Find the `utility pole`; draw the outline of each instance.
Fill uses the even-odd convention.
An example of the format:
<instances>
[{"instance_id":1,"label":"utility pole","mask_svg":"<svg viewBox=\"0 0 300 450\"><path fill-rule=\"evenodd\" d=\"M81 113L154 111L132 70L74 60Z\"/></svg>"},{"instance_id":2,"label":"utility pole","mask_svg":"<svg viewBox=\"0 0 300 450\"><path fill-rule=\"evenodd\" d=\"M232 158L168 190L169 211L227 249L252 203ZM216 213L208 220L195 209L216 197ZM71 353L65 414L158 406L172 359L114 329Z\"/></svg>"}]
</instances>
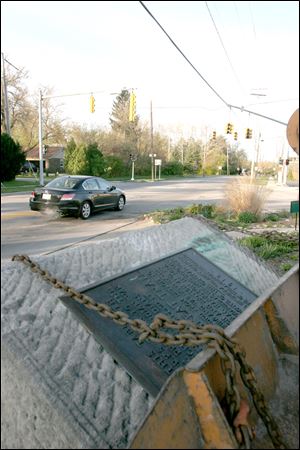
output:
<instances>
[{"instance_id":1,"label":"utility pole","mask_svg":"<svg viewBox=\"0 0 300 450\"><path fill-rule=\"evenodd\" d=\"M153 122L152 105L152 99L150 102L150 124L151 142L151 167L152 181L154 181L154 161L153 144Z\"/></svg>"},{"instance_id":2,"label":"utility pole","mask_svg":"<svg viewBox=\"0 0 300 450\"><path fill-rule=\"evenodd\" d=\"M168 161L170 161L171 149L171 139L169 135L168 140Z\"/></svg>"},{"instance_id":3,"label":"utility pole","mask_svg":"<svg viewBox=\"0 0 300 450\"><path fill-rule=\"evenodd\" d=\"M4 106L5 120L6 132L9 136L11 135L10 130L10 126L9 111L8 104L7 87L6 83L5 70L4 55L5 54L1 53L2 57L2 68L3 88Z\"/></svg>"},{"instance_id":4,"label":"utility pole","mask_svg":"<svg viewBox=\"0 0 300 450\"><path fill-rule=\"evenodd\" d=\"M230 173L229 168L229 153L228 149L230 144L228 146L228 143L226 147L227 151L227 157L226 155L227 159L226 165L227 167L227 175L228 177Z\"/></svg>"},{"instance_id":5,"label":"utility pole","mask_svg":"<svg viewBox=\"0 0 300 450\"><path fill-rule=\"evenodd\" d=\"M39 177L40 185L43 186L44 184L43 161L43 140L42 121L42 103L43 99L42 92L40 89L39 94Z\"/></svg>"},{"instance_id":6,"label":"utility pole","mask_svg":"<svg viewBox=\"0 0 300 450\"><path fill-rule=\"evenodd\" d=\"M206 158L207 146L207 127L206 127L205 144L203 148L203 153L202 170L202 175L204 178L205 174Z\"/></svg>"},{"instance_id":7,"label":"utility pole","mask_svg":"<svg viewBox=\"0 0 300 450\"><path fill-rule=\"evenodd\" d=\"M254 149L252 161L251 166L251 182L255 176L255 163L257 167L257 165L259 161L260 144L261 138L261 133L259 130L258 140L256 144L256 149Z\"/></svg>"}]
</instances>

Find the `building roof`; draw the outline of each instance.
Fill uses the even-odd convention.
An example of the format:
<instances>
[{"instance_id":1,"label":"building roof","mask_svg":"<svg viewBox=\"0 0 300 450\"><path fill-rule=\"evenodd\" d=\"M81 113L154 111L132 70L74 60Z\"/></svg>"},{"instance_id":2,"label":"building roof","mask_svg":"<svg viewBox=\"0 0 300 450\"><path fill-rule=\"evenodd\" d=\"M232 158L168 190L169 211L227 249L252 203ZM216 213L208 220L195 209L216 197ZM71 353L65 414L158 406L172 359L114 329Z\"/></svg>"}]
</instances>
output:
<instances>
[{"instance_id":1,"label":"building roof","mask_svg":"<svg viewBox=\"0 0 300 450\"><path fill-rule=\"evenodd\" d=\"M45 154L44 155L44 159L60 159L64 158L64 147L58 146L47 146L47 150ZM39 147L33 147L35 148L29 150L25 150L26 159L29 160L39 160Z\"/></svg>"}]
</instances>

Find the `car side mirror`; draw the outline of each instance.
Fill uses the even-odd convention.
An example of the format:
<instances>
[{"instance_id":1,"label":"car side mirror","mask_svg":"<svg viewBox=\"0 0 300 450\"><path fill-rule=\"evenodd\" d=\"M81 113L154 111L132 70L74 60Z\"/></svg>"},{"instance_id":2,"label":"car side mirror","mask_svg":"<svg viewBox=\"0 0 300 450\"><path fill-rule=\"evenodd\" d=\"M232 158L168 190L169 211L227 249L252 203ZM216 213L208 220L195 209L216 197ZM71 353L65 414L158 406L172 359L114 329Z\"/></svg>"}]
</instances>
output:
<instances>
[{"instance_id":1,"label":"car side mirror","mask_svg":"<svg viewBox=\"0 0 300 450\"><path fill-rule=\"evenodd\" d=\"M112 185L109 190L112 191L116 189L116 187Z\"/></svg>"}]
</instances>

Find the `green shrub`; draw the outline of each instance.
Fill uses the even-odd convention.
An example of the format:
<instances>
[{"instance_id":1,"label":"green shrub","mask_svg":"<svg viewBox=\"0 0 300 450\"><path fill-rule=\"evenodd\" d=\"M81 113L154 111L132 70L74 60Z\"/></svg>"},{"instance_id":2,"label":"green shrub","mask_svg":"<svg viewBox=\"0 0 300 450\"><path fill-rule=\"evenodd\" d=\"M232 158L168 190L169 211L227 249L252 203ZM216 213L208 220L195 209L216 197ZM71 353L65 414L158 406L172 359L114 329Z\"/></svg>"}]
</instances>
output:
<instances>
[{"instance_id":1,"label":"green shrub","mask_svg":"<svg viewBox=\"0 0 300 450\"><path fill-rule=\"evenodd\" d=\"M212 218L214 214L216 208L215 205L209 204L202 206L201 213L204 217L208 218Z\"/></svg>"},{"instance_id":2,"label":"green shrub","mask_svg":"<svg viewBox=\"0 0 300 450\"><path fill-rule=\"evenodd\" d=\"M109 155L104 158L104 163L105 167L104 169L105 175L107 178L112 177L116 177L125 175L131 173L131 168L126 171L126 169L122 160L115 156Z\"/></svg>"},{"instance_id":3,"label":"green shrub","mask_svg":"<svg viewBox=\"0 0 300 450\"><path fill-rule=\"evenodd\" d=\"M277 215L280 217L278 218L289 218L290 216L290 212L286 210L282 210L278 212L277 211Z\"/></svg>"},{"instance_id":4,"label":"green shrub","mask_svg":"<svg viewBox=\"0 0 300 450\"><path fill-rule=\"evenodd\" d=\"M243 211L245 212L240 212L238 215L238 221L242 223L254 223L258 222L258 218L256 214L250 211Z\"/></svg>"},{"instance_id":5,"label":"green shrub","mask_svg":"<svg viewBox=\"0 0 300 450\"><path fill-rule=\"evenodd\" d=\"M258 256L264 259L269 259L288 254L297 250L298 244L298 240L292 241L276 241L276 236L271 237L255 236L251 236L239 240L240 244L248 247L249 248L253 249Z\"/></svg>"},{"instance_id":6,"label":"green shrub","mask_svg":"<svg viewBox=\"0 0 300 450\"><path fill-rule=\"evenodd\" d=\"M22 165L25 161L25 155L21 148L20 143L16 142L6 133L2 133L1 136L1 181L10 181L15 179L15 177L19 172Z\"/></svg>"},{"instance_id":7,"label":"green shrub","mask_svg":"<svg viewBox=\"0 0 300 450\"><path fill-rule=\"evenodd\" d=\"M186 208L186 212L189 214L193 215L197 215L201 213L201 211L202 205L200 204L196 205L198 204L195 204L191 205L192 206Z\"/></svg>"},{"instance_id":8,"label":"green shrub","mask_svg":"<svg viewBox=\"0 0 300 450\"><path fill-rule=\"evenodd\" d=\"M267 243L263 246L259 252L259 256L263 258L264 259L268 259L278 257L282 255L285 255L291 252L292 250L290 246L282 243L275 244L277 243Z\"/></svg>"},{"instance_id":9,"label":"green shrub","mask_svg":"<svg viewBox=\"0 0 300 450\"><path fill-rule=\"evenodd\" d=\"M162 168L162 175L183 175L183 165L180 163L176 161L170 161L172 162L167 162Z\"/></svg>"},{"instance_id":10,"label":"green shrub","mask_svg":"<svg viewBox=\"0 0 300 450\"><path fill-rule=\"evenodd\" d=\"M180 207L177 208L173 209L172 208L169 212L169 217L168 215L169 221L177 220L183 218L185 214L185 212L184 208Z\"/></svg>"},{"instance_id":11,"label":"green shrub","mask_svg":"<svg viewBox=\"0 0 300 450\"><path fill-rule=\"evenodd\" d=\"M275 213L270 213L272 214L269 214L264 217L264 221L270 221L275 222L280 220L280 219L279 215Z\"/></svg>"},{"instance_id":12,"label":"green shrub","mask_svg":"<svg viewBox=\"0 0 300 450\"><path fill-rule=\"evenodd\" d=\"M186 212L189 214L196 215L200 214L207 218L212 218L214 215L216 210L216 206L212 204L194 204L191 206L186 208Z\"/></svg>"},{"instance_id":13,"label":"green shrub","mask_svg":"<svg viewBox=\"0 0 300 450\"><path fill-rule=\"evenodd\" d=\"M284 271L286 272L286 271L290 270L293 266L292 264L288 263L285 263L281 264L280 268Z\"/></svg>"},{"instance_id":14,"label":"green shrub","mask_svg":"<svg viewBox=\"0 0 300 450\"><path fill-rule=\"evenodd\" d=\"M184 176L185 175L190 175L195 173L195 170L192 164L184 164L183 169Z\"/></svg>"},{"instance_id":15,"label":"green shrub","mask_svg":"<svg viewBox=\"0 0 300 450\"><path fill-rule=\"evenodd\" d=\"M250 248L257 248L262 247L265 243L266 242L265 238L264 238L260 236L252 236L241 239L240 241L239 241L241 245L244 245Z\"/></svg>"}]
</instances>

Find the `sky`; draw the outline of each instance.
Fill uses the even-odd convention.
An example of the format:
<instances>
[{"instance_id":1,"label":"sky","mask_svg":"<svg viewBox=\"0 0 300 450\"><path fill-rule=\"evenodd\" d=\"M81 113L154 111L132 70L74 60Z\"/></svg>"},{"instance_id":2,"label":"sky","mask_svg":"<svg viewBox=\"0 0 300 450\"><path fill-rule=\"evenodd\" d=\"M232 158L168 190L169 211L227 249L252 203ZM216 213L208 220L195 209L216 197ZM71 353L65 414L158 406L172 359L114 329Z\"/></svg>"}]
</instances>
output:
<instances>
[{"instance_id":1,"label":"sky","mask_svg":"<svg viewBox=\"0 0 300 450\"><path fill-rule=\"evenodd\" d=\"M213 131L225 135L226 123L231 122L238 133L238 141L251 157L259 141L261 159L277 159L282 152L288 152L292 156L296 155L287 143L285 126L227 106L226 103L248 109L286 123L299 104L299 1L143 1L145 5L196 70L194 70L145 9L139 1L6 1L1 3L1 50L9 62L28 71L27 85L32 93L40 88L51 87L54 95L69 95L50 101L60 105L62 116L69 122L80 123L92 128L100 126L109 130L109 118L116 95L124 88L135 90L137 113L143 123L150 123L150 105L152 101L154 130L166 133L174 142L182 136L208 139ZM95 98L95 114L89 112L89 96L92 91ZM246 127L252 128L254 139L245 140Z\"/></svg>"}]
</instances>

